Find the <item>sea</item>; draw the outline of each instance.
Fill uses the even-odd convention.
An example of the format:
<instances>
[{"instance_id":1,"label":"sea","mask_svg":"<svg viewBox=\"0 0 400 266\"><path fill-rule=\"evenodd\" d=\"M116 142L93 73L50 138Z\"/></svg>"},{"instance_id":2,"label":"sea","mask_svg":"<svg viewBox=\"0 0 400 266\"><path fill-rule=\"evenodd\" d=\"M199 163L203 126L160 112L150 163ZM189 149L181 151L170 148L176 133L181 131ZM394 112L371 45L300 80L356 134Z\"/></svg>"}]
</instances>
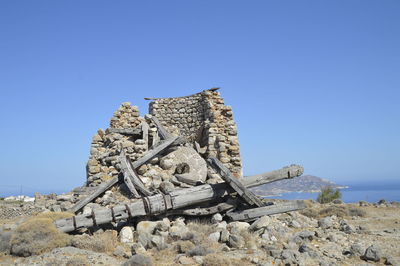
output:
<instances>
[{"instance_id":1,"label":"sea","mask_svg":"<svg viewBox=\"0 0 400 266\"><path fill-rule=\"evenodd\" d=\"M365 201L373 203L377 202L382 199L383 199L389 202L394 201L400 202L400 183L393 184L354 184L350 185L346 188L340 189L342 196L341 198L343 202L348 203L352 203L361 201ZM316 200L319 193L317 192L291 192L287 193L283 193L279 195L269 196L265 198L283 199L292 200L300 200L311 199Z\"/></svg>"},{"instance_id":2,"label":"sea","mask_svg":"<svg viewBox=\"0 0 400 266\"><path fill-rule=\"evenodd\" d=\"M400 202L400 180L399 182L385 183L374 183L352 184L347 184L348 188L340 189L342 194L342 200L347 203L354 203L362 200L373 203L383 199L387 201L396 201ZM16 196L20 195L33 196L35 192L39 192L42 194L47 194L54 193L59 194L71 191L68 189L56 189L50 190L46 189L30 188L19 186L14 186L12 187L0 187L0 197ZM291 200L300 199L298 200L309 199L317 200L318 192L313 193L309 192L291 192L289 193L284 193L279 195L269 196L265 198L286 199Z\"/></svg>"}]
</instances>

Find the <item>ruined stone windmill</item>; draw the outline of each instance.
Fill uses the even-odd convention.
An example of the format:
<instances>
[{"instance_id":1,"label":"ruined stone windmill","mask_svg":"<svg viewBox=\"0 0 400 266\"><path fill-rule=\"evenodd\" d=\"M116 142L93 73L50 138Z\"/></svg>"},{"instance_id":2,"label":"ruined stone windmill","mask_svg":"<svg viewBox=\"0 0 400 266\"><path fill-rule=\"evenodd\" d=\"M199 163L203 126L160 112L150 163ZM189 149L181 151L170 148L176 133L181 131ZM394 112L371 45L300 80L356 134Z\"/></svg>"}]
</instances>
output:
<instances>
[{"instance_id":1,"label":"ruined stone windmill","mask_svg":"<svg viewBox=\"0 0 400 266\"><path fill-rule=\"evenodd\" d=\"M227 218L233 220L253 220L261 216L304 208L304 203L298 201L266 206L265 202L254 194L248 188L283 179L299 176L303 173L303 167L295 165L256 176L243 178L237 130L231 107L226 105L215 87L190 96L174 98L144 98L151 101L149 105L149 115L140 118L138 107L125 103L115 112L107 131L100 130L93 138L87 169L87 183L83 193L76 192L76 204L69 210L79 214L73 217L56 221L56 225L60 230L67 232L140 216L171 215L203 216L223 212ZM91 201L99 201L105 208L87 208Z\"/></svg>"}]
</instances>

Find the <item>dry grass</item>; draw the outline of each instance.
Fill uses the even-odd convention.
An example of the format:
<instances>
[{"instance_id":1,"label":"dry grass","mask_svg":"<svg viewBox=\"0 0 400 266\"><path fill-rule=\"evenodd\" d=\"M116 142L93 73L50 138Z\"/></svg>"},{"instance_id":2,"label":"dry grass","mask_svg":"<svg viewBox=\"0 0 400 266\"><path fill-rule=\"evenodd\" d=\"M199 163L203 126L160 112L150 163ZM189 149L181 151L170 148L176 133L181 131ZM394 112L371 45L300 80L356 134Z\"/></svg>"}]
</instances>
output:
<instances>
[{"instance_id":1,"label":"dry grass","mask_svg":"<svg viewBox=\"0 0 400 266\"><path fill-rule=\"evenodd\" d=\"M237 266L254 265L247 260L249 259L244 258L240 259L230 258L223 254L212 253L205 256L204 259L202 266Z\"/></svg>"},{"instance_id":2,"label":"dry grass","mask_svg":"<svg viewBox=\"0 0 400 266\"><path fill-rule=\"evenodd\" d=\"M300 211L301 214L310 218L323 218L329 216L336 215L336 216L341 218L351 216L355 216L364 217L367 215L366 211L360 208L356 207L352 207L344 205L331 205L333 206L321 207L323 208L311 207L307 208Z\"/></svg>"},{"instance_id":3,"label":"dry grass","mask_svg":"<svg viewBox=\"0 0 400 266\"><path fill-rule=\"evenodd\" d=\"M82 249L91 250L96 252L111 253L115 250L116 246L119 244L117 234L117 232L112 230L108 230L102 233L97 233L92 236L86 235L78 235L73 238L71 242L72 246Z\"/></svg>"},{"instance_id":4,"label":"dry grass","mask_svg":"<svg viewBox=\"0 0 400 266\"><path fill-rule=\"evenodd\" d=\"M27 256L40 254L58 247L63 247L70 244L71 238L69 235L58 230L55 226L54 221L63 218L71 217L74 214L68 213L47 212L49 213L41 213L28 219L19 226L17 228L13 233L11 240L11 253L18 256Z\"/></svg>"}]
</instances>

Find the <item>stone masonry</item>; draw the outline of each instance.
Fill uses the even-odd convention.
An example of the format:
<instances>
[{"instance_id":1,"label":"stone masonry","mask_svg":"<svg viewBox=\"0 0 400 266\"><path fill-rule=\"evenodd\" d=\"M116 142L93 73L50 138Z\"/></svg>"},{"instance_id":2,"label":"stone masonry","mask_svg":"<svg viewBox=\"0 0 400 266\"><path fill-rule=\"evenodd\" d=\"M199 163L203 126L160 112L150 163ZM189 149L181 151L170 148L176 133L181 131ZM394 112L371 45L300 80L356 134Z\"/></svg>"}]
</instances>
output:
<instances>
[{"instance_id":1,"label":"stone masonry","mask_svg":"<svg viewBox=\"0 0 400 266\"><path fill-rule=\"evenodd\" d=\"M174 98L159 98L152 101L149 106L149 113L157 117L166 128L173 132L178 132L192 142L196 142L202 147L206 148L205 157L213 156L218 158L222 162L231 170L236 177L242 177L242 166L236 124L233 118L233 114L231 106L224 105L224 101L219 92L212 88L190 96Z\"/></svg>"},{"instance_id":2,"label":"stone masonry","mask_svg":"<svg viewBox=\"0 0 400 266\"><path fill-rule=\"evenodd\" d=\"M205 160L211 156L216 157L228 167L236 177L242 177L242 170L236 124L234 121L231 107L224 105L224 101L215 89L210 89L190 96L175 98L158 98L151 101L149 107L150 116L140 117L138 106L133 106L128 102L123 103L111 119L109 128L105 130L99 129L92 139L89 159L87 165L87 186L96 186L119 174L120 167L118 157L122 148L133 162L143 156L149 149L159 141L157 129L150 118L155 115L171 134L184 136L188 141L187 148L182 147L174 158L174 152L157 157L138 169L137 173L148 189L170 190L180 187L188 187L193 184L181 181L186 180L180 171L179 166L183 164L179 159L180 153L190 154L190 149L197 149ZM212 175L205 177L202 182L213 183L222 181Z\"/></svg>"}]
</instances>

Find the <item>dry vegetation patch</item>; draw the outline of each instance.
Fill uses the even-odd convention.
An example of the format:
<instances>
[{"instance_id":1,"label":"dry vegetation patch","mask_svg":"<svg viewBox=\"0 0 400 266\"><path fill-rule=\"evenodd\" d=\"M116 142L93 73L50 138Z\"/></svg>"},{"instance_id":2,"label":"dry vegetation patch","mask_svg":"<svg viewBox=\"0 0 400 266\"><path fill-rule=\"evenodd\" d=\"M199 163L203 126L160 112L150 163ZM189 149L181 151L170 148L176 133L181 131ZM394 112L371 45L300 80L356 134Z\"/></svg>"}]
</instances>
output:
<instances>
[{"instance_id":1,"label":"dry vegetation patch","mask_svg":"<svg viewBox=\"0 0 400 266\"><path fill-rule=\"evenodd\" d=\"M58 230L55 226L54 220L70 217L74 214L68 213L47 212L49 213L42 213L29 218L19 226L17 228L13 233L11 239L11 253L18 256L27 256L40 254L58 247L63 247L70 244L71 238L69 235Z\"/></svg>"},{"instance_id":2,"label":"dry vegetation patch","mask_svg":"<svg viewBox=\"0 0 400 266\"><path fill-rule=\"evenodd\" d=\"M117 232L112 230L108 230L101 233L96 233L93 235L78 235L74 237L71 242L71 245L78 248L83 249L95 251L95 252L112 253L117 245L118 245L118 241Z\"/></svg>"}]
</instances>

